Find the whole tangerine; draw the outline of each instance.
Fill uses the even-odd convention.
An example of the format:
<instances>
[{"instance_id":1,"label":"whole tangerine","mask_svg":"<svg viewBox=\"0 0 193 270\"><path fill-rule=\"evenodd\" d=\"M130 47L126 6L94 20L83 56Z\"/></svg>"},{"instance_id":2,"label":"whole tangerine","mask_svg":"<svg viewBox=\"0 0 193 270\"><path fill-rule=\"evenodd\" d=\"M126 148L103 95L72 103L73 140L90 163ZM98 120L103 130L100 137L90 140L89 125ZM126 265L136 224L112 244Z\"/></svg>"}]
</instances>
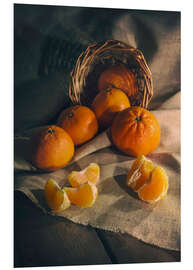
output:
<instances>
[{"instance_id":1,"label":"whole tangerine","mask_svg":"<svg viewBox=\"0 0 193 270\"><path fill-rule=\"evenodd\" d=\"M65 131L69 133L75 145L79 145L84 143L88 141L94 137L98 130L98 122L94 113L91 109L86 106L78 105L74 105L62 111L57 121L57 125L64 129Z\"/></svg>"},{"instance_id":2,"label":"whole tangerine","mask_svg":"<svg viewBox=\"0 0 193 270\"><path fill-rule=\"evenodd\" d=\"M31 137L29 145L29 151L30 159L33 165L37 168L47 171L53 171L65 167L69 163L72 158L74 154L74 144L69 134L61 128L54 125L50 125L52 126L47 126L42 128L35 134Z\"/></svg>"},{"instance_id":3,"label":"whole tangerine","mask_svg":"<svg viewBox=\"0 0 193 270\"><path fill-rule=\"evenodd\" d=\"M103 71L100 75L98 81L98 89L99 91L104 90L110 87L115 88L121 89L122 90L126 93L128 97L133 96L138 92L138 87L137 80L133 72L126 67L125 65L121 64L120 65L116 65L108 68Z\"/></svg>"},{"instance_id":4,"label":"whole tangerine","mask_svg":"<svg viewBox=\"0 0 193 270\"><path fill-rule=\"evenodd\" d=\"M113 122L111 129L112 140L116 147L121 151L129 155L134 156L146 155L152 152L158 146L160 141L161 131L159 123L157 119L153 114L153 113L141 107L137 106L133 106L117 114Z\"/></svg>"},{"instance_id":5,"label":"whole tangerine","mask_svg":"<svg viewBox=\"0 0 193 270\"><path fill-rule=\"evenodd\" d=\"M112 124L113 120L117 113L129 107L130 107L130 102L127 96L122 90L113 88L106 88L108 89L99 92L94 99L92 104L91 107L95 113L98 120L99 125L102 129L107 128Z\"/></svg>"}]
</instances>

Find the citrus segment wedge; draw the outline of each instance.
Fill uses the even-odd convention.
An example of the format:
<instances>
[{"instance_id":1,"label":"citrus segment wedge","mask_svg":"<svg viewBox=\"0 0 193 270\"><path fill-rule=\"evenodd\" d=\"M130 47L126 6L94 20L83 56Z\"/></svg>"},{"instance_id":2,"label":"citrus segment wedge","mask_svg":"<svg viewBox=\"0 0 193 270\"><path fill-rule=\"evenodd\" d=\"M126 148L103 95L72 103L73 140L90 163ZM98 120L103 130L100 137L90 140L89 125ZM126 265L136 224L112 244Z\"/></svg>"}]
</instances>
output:
<instances>
[{"instance_id":1,"label":"citrus segment wedge","mask_svg":"<svg viewBox=\"0 0 193 270\"><path fill-rule=\"evenodd\" d=\"M100 169L99 165L95 163L91 163L90 165L83 170L81 171L72 171L68 176L68 180L72 187L77 187L84 183L88 182L92 184L96 184L99 180L100 173Z\"/></svg>"},{"instance_id":2,"label":"citrus segment wedge","mask_svg":"<svg viewBox=\"0 0 193 270\"><path fill-rule=\"evenodd\" d=\"M147 202L152 203L156 202L162 199L166 196L168 189L168 177L165 170L162 167L158 166L154 166L153 162L149 159L142 155L137 158L133 163L130 170L129 171L127 177L126 184L136 192L138 193L138 197L142 200Z\"/></svg>"},{"instance_id":3,"label":"citrus segment wedge","mask_svg":"<svg viewBox=\"0 0 193 270\"><path fill-rule=\"evenodd\" d=\"M162 199L166 196L168 188L168 177L164 169L158 166L154 168L150 175L150 177L148 181L142 186L138 192L138 195L140 199L150 203L153 203L158 201Z\"/></svg>"},{"instance_id":4,"label":"citrus segment wedge","mask_svg":"<svg viewBox=\"0 0 193 270\"><path fill-rule=\"evenodd\" d=\"M63 189L67 194L70 201L74 204L85 208L90 207L94 204L98 195L98 191L96 186L92 184L88 183L85 183L78 187L63 187Z\"/></svg>"},{"instance_id":5,"label":"citrus segment wedge","mask_svg":"<svg viewBox=\"0 0 193 270\"><path fill-rule=\"evenodd\" d=\"M50 209L54 211L61 211L69 207L70 205L70 201L65 191L61 189L57 183L52 179L49 179L46 184L44 189L45 197L47 203Z\"/></svg>"},{"instance_id":6,"label":"citrus segment wedge","mask_svg":"<svg viewBox=\"0 0 193 270\"><path fill-rule=\"evenodd\" d=\"M147 181L149 178L150 172L153 170L154 166L152 161L148 159L143 155L141 156L139 156L133 163L129 172L127 176L127 182L126 180L127 185L133 189L134 191L138 191Z\"/></svg>"}]
</instances>

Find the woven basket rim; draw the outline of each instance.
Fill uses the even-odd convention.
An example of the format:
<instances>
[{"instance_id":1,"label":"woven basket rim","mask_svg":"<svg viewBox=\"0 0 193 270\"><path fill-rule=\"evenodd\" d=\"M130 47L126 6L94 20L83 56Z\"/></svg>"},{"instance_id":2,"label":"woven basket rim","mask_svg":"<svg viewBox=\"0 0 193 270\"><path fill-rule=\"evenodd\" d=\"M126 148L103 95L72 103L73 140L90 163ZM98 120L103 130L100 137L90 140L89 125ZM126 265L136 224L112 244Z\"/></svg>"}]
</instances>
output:
<instances>
[{"instance_id":1,"label":"woven basket rim","mask_svg":"<svg viewBox=\"0 0 193 270\"><path fill-rule=\"evenodd\" d=\"M82 102L81 98L84 94L84 87L86 84L86 79L88 75L88 69L89 65L92 65L95 59L102 54L111 52L111 54L119 52L123 52L126 55L134 60L140 71L140 73L144 82L143 97L140 102L140 106L147 108L148 105L153 95L153 86L152 75L150 70L147 64L143 54L139 49L132 47L125 43L121 41L117 40L106 40L106 41L90 44L79 56L73 69L70 74L69 92L69 96L73 104L81 104Z\"/></svg>"}]
</instances>

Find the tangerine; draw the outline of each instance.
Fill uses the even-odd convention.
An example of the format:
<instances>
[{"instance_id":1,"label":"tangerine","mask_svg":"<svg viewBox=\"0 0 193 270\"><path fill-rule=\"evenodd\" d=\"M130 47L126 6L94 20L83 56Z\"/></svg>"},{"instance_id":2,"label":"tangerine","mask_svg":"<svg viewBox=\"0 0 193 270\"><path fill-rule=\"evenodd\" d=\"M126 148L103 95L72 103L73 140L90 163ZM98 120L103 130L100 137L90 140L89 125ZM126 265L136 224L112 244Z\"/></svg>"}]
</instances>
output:
<instances>
[{"instance_id":1,"label":"tangerine","mask_svg":"<svg viewBox=\"0 0 193 270\"><path fill-rule=\"evenodd\" d=\"M92 103L91 107L95 113L98 120L99 125L103 128L107 128L112 125L113 120L117 113L118 112L130 107L130 102L127 96L122 90L113 88L107 88L106 90L100 91L94 99L93 103Z\"/></svg>"},{"instance_id":2,"label":"tangerine","mask_svg":"<svg viewBox=\"0 0 193 270\"><path fill-rule=\"evenodd\" d=\"M110 87L113 88L117 88L122 90L126 93L128 97L133 96L138 92L138 87L137 80L135 76L125 65L121 64L119 65L113 66L103 71L99 77L98 82L98 87L99 91L104 90Z\"/></svg>"},{"instance_id":3,"label":"tangerine","mask_svg":"<svg viewBox=\"0 0 193 270\"><path fill-rule=\"evenodd\" d=\"M136 192L137 192L140 199L145 201L149 203L153 203L158 201L162 199L166 196L168 188L168 177L165 170L161 167L157 166L154 166L153 162L145 157L146 156L139 156L133 163L130 170L129 171L127 177L126 184L130 187Z\"/></svg>"},{"instance_id":4,"label":"tangerine","mask_svg":"<svg viewBox=\"0 0 193 270\"><path fill-rule=\"evenodd\" d=\"M29 151L30 159L33 165L41 170L52 171L65 167L69 163L72 158L74 154L74 144L69 134L61 128L54 125L50 125L52 126L47 126L42 128L35 134L31 137L29 145Z\"/></svg>"},{"instance_id":5,"label":"tangerine","mask_svg":"<svg viewBox=\"0 0 193 270\"><path fill-rule=\"evenodd\" d=\"M135 156L146 155L150 153L158 146L160 141L161 131L159 123L157 119L153 114L153 113L141 107L137 106L133 106L129 108L122 111L118 113L113 122L111 129L112 140L116 147L121 151L128 155Z\"/></svg>"},{"instance_id":6,"label":"tangerine","mask_svg":"<svg viewBox=\"0 0 193 270\"><path fill-rule=\"evenodd\" d=\"M68 108L61 112L57 121L57 125L61 127L70 134L71 137L75 145L79 145L84 143L93 138L96 133L97 133L98 129L98 122L94 113L91 109L85 106L79 105L75 105Z\"/></svg>"}]
</instances>

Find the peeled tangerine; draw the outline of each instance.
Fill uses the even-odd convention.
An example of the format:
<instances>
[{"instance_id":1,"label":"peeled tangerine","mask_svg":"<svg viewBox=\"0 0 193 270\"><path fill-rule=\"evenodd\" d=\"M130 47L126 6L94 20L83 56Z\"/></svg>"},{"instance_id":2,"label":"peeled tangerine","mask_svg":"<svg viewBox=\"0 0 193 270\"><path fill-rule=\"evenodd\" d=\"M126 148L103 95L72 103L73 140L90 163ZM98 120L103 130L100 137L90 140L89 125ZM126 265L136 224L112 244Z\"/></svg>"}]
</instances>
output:
<instances>
[{"instance_id":1,"label":"peeled tangerine","mask_svg":"<svg viewBox=\"0 0 193 270\"><path fill-rule=\"evenodd\" d=\"M95 163L90 163L86 168L81 171L72 171L68 176L68 180L72 187L77 187L84 183L88 182L92 184L97 184L98 180L99 180L100 172L100 167Z\"/></svg>"},{"instance_id":2,"label":"peeled tangerine","mask_svg":"<svg viewBox=\"0 0 193 270\"><path fill-rule=\"evenodd\" d=\"M72 187L64 187L61 189L55 181L51 179L48 180L45 186L45 195L46 201L49 207L54 211L61 211L69 207L71 203L85 208L90 207L94 204L98 195L98 191L95 185L99 181L100 169L97 163L92 163L83 170L81 171L72 171L68 176L68 180Z\"/></svg>"},{"instance_id":3,"label":"peeled tangerine","mask_svg":"<svg viewBox=\"0 0 193 270\"><path fill-rule=\"evenodd\" d=\"M44 189L46 201L50 209L54 211L61 211L69 207L71 203L65 191L66 190L61 189L57 183L54 180L50 179L46 182L45 189Z\"/></svg>"},{"instance_id":4,"label":"peeled tangerine","mask_svg":"<svg viewBox=\"0 0 193 270\"><path fill-rule=\"evenodd\" d=\"M150 203L153 203L158 201L162 199L166 196L168 188L168 177L164 169L158 166L155 167L152 161L148 159L144 156L142 155L137 158L132 165L127 177L127 185L132 188L135 192L137 192L140 199Z\"/></svg>"},{"instance_id":5,"label":"peeled tangerine","mask_svg":"<svg viewBox=\"0 0 193 270\"><path fill-rule=\"evenodd\" d=\"M83 208L90 207L95 203L98 193L97 187L95 185L88 182L83 184L78 187L63 187L63 190L67 193L69 200L74 204L83 207Z\"/></svg>"}]
</instances>

